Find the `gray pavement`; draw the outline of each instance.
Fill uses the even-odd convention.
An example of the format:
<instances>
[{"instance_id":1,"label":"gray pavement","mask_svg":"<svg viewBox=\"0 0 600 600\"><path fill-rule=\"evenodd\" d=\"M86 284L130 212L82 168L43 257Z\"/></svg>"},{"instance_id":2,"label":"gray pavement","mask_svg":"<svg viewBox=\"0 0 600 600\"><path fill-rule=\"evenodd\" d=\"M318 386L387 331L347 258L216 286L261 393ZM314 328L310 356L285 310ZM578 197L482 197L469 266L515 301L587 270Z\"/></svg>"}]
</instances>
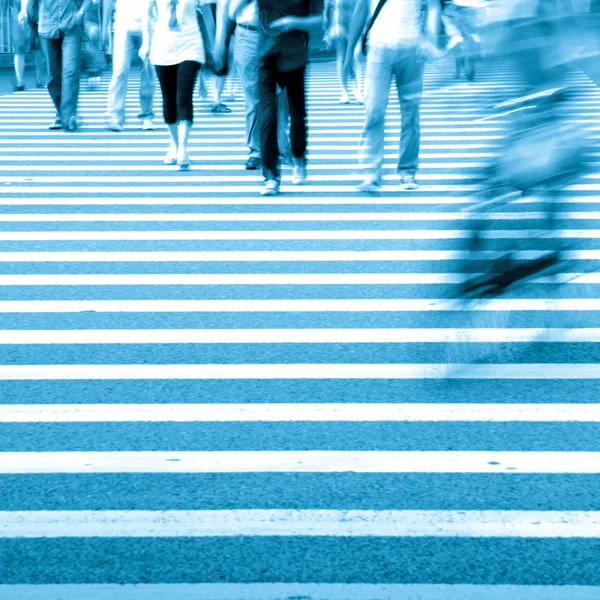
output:
<instances>
[{"instance_id":1,"label":"gray pavement","mask_svg":"<svg viewBox=\"0 0 600 600\"><path fill-rule=\"evenodd\" d=\"M357 144L364 116L361 105L339 106L334 64L325 62L312 66L309 96L310 159L308 183L294 188L286 167L280 197L260 198L260 174L244 171L243 98L228 100L232 114L215 116L199 101L190 147L193 169L185 174L161 164L168 140L165 125L146 133L135 120L137 79L133 78L127 106L131 118L122 134L108 132L102 123L108 80L96 92L82 85L80 133L48 132L53 112L46 90L4 95L0 106L0 599L276 599L593 599L600 597L600 334L600 213L598 153L590 157L591 171L559 196L558 228L570 241L570 257L561 276L535 278L497 300L465 306L454 301L469 233L463 213L478 186L478 173L502 140L501 124L481 120L491 103L517 89L513 74L484 64L475 83L455 82L450 62L428 66L422 116L420 190L401 192L394 174L399 132L398 102L392 97L388 118L384 187L379 197L358 194ZM544 226L538 197L486 216L493 250L549 248L552 240L527 237ZM576 113L598 139L600 90L586 74L574 71L571 82L581 91Z\"/></svg>"}]
</instances>

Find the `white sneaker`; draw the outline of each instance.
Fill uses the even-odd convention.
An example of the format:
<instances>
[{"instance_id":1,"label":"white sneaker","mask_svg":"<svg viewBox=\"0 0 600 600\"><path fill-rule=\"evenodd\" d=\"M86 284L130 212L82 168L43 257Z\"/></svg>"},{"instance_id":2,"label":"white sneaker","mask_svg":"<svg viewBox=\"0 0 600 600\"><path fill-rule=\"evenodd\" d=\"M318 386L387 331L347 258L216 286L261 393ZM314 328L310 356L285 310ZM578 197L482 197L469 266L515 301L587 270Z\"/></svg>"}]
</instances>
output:
<instances>
[{"instance_id":1,"label":"white sneaker","mask_svg":"<svg viewBox=\"0 0 600 600\"><path fill-rule=\"evenodd\" d=\"M280 190L280 182L276 180L272 179L266 180L260 192L260 196L274 196L278 194Z\"/></svg>"},{"instance_id":2,"label":"white sneaker","mask_svg":"<svg viewBox=\"0 0 600 600\"><path fill-rule=\"evenodd\" d=\"M167 165L173 165L177 164L177 148L171 145L164 159L164 164Z\"/></svg>"},{"instance_id":3,"label":"white sneaker","mask_svg":"<svg viewBox=\"0 0 600 600\"><path fill-rule=\"evenodd\" d=\"M156 129L156 127L151 119L147 118L149 119L143 119L142 122L142 129L146 131L151 131Z\"/></svg>"},{"instance_id":4,"label":"white sneaker","mask_svg":"<svg viewBox=\"0 0 600 600\"><path fill-rule=\"evenodd\" d=\"M302 183L306 180L307 176L306 159L294 159L292 182L294 185L298 185Z\"/></svg>"},{"instance_id":5,"label":"white sneaker","mask_svg":"<svg viewBox=\"0 0 600 600\"><path fill-rule=\"evenodd\" d=\"M375 175L370 175L365 178L363 182L356 187L358 191L362 192L373 193L377 193L381 192L381 188L379 180Z\"/></svg>"},{"instance_id":6,"label":"white sneaker","mask_svg":"<svg viewBox=\"0 0 600 600\"><path fill-rule=\"evenodd\" d=\"M401 176L401 180L400 184L403 189L408 191L415 190L419 189L419 185L416 183L414 175L409 174Z\"/></svg>"},{"instance_id":7,"label":"white sneaker","mask_svg":"<svg viewBox=\"0 0 600 600\"><path fill-rule=\"evenodd\" d=\"M119 122L115 120L116 121L110 121L107 125L108 129L115 132L121 132L124 130L123 125Z\"/></svg>"},{"instance_id":8,"label":"white sneaker","mask_svg":"<svg viewBox=\"0 0 600 600\"><path fill-rule=\"evenodd\" d=\"M339 104L348 104L350 101L349 96L347 92L343 92L339 100L338 101Z\"/></svg>"}]
</instances>

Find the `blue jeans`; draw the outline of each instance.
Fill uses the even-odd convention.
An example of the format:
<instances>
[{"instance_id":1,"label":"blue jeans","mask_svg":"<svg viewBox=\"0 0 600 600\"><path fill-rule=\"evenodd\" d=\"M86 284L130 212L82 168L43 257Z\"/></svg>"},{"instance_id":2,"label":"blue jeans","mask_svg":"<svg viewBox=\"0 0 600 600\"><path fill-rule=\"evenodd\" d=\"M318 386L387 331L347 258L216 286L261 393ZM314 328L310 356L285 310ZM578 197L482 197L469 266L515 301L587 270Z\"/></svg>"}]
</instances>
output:
<instances>
[{"instance_id":1,"label":"blue jeans","mask_svg":"<svg viewBox=\"0 0 600 600\"><path fill-rule=\"evenodd\" d=\"M76 116L79 91L82 37L83 33L82 28L76 28L66 33L61 31L58 38L42 38L48 66L49 75L48 90L58 115L63 123L63 127L66 127L71 117Z\"/></svg>"},{"instance_id":2,"label":"blue jeans","mask_svg":"<svg viewBox=\"0 0 600 600\"><path fill-rule=\"evenodd\" d=\"M258 32L238 26L234 36L234 57L244 93L246 114L246 138L250 156L261 158L260 141L260 122L261 110L259 93L257 47L258 37ZM289 114L286 90L282 90L278 97L278 123L277 132L279 151L279 155L291 155L290 144L287 129L287 124L289 120Z\"/></svg>"},{"instance_id":3,"label":"blue jeans","mask_svg":"<svg viewBox=\"0 0 600 600\"><path fill-rule=\"evenodd\" d=\"M142 32L129 31L117 29L114 36L113 45L113 74L109 87L106 119L110 121L117 121L122 125L125 121L125 106L128 80L131 68L131 62L140 46L142 39ZM141 110L137 118L141 119L154 118L153 108L156 82L156 78L154 66L149 61L145 61L141 68L139 93Z\"/></svg>"},{"instance_id":4,"label":"blue jeans","mask_svg":"<svg viewBox=\"0 0 600 600\"><path fill-rule=\"evenodd\" d=\"M361 166L367 174L379 178L384 156L385 117L389 98L391 80L395 79L401 111L401 130L398 169L400 175L415 175L417 171L420 142L420 107L423 85L424 60L416 47L392 48L383 48L375 46L368 49L365 83L365 98L366 120L360 143L360 160Z\"/></svg>"}]
</instances>

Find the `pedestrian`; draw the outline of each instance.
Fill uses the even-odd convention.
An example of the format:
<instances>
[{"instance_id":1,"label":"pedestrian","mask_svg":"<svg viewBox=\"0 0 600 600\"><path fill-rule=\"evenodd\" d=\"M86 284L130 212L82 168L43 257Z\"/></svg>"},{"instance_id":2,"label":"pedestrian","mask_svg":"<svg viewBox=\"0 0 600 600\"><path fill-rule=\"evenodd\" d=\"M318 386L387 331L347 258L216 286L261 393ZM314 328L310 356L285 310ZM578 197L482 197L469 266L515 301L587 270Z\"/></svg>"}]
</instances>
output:
<instances>
[{"instance_id":1,"label":"pedestrian","mask_svg":"<svg viewBox=\"0 0 600 600\"><path fill-rule=\"evenodd\" d=\"M425 59L427 53L435 55L440 24L441 0L362 0L357 0L357 7L353 14L349 42L345 62L345 69L350 75L353 70L353 51L364 29L368 48L365 84L365 99L366 119L360 143L360 160L365 179L358 187L359 191L376 192L380 190L380 178L384 155L385 116L389 99L391 79L396 82L401 114L401 129L398 170L403 190L419 189L416 180L420 142L420 107L422 96Z\"/></svg>"},{"instance_id":2,"label":"pedestrian","mask_svg":"<svg viewBox=\"0 0 600 600\"><path fill-rule=\"evenodd\" d=\"M220 70L229 54L227 30L229 20L235 22L234 49L233 55L244 93L246 118L245 119L246 141L249 152L245 167L249 170L256 170L262 166L260 136L261 110L259 93L258 68L259 13L257 0L224 0L223 11L217 24L217 36L215 54L216 66ZM278 148L283 160L291 163L291 153L287 125L289 118L286 90L279 89L278 102Z\"/></svg>"},{"instance_id":3,"label":"pedestrian","mask_svg":"<svg viewBox=\"0 0 600 600\"><path fill-rule=\"evenodd\" d=\"M49 73L48 90L56 110L56 118L49 128L67 131L76 131L78 127L77 113L80 79L82 36L84 16L91 0L64 0L60 2L53 0L37 0L39 7L39 23L38 28L47 60ZM22 25L26 22L35 0L23 0L19 20Z\"/></svg>"},{"instance_id":4,"label":"pedestrian","mask_svg":"<svg viewBox=\"0 0 600 600\"><path fill-rule=\"evenodd\" d=\"M307 163L306 156L307 144L306 99L305 78L308 61L309 32L318 29L322 32L323 20L321 3L314 0L258 0L260 27L257 52L259 64L259 94L262 114L261 125L261 152L263 164L264 185L260 194L272 196L280 192L280 159L278 145L278 107L277 86L287 91L290 119L290 142L294 161L292 183L300 185L307 177Z\"/></svg>"},{"instance_id":5,"label":"pedestrian","mask_svg":"<svg viewBox=\"0 0 600 600\"><path fill-rule=\"evenodd\" d=\"M84 16L84 55L85 71L88 77L88 83L92 89L97 89L100 83L102 74L106 66L106 62L104 53L102 49L101 34L102 14L101 16L102 5L101 0L92 0L89 5Z\"/></svg>"},{"instance_id":6,"label":"pedestrian","mask_svg":"<svg viewBox=\"0 0 600 600\"><path fill-rule=\"evenodd\" d=\"M349 83L347 73L343 67L348 45L349 30L353 11L356 5L356 0L325 0L324 21L325 39L329 46L334 46L336 51L337 67L338 75L342 90L342 94L339 100L339 104L346 104L350 102L349 93ZM355 80L354 97L360 103L364 102L362 96L360 89L360 76L357 72ZM355 57L357 65L361 64L360 57L355 52Z\"/></svg>"},{"instance_id":7,"label":"pedestrian","mask_svg":"<svg viewBox=\"0 0 600 600\"><path fill-rule=\"evenodd\" d=\"M107 109L105 116L107 127L111 130L117 132L123 131L126 115L125 107L127 88L132 59L136 56L142 44L142 25L143 15L148 6L148 0L116 0L116 7L114 23L113 52L113 74L109 85ZM144 60L141 65L139 93L140 111L138 118L142 123L142 130L155 130L153 120L155 115L153 110L156 82L155 69L149 60ZM112 17L115 6L115 0L104 0L104 8L102 32L103 46L108 47Z\"/></svg>"},{"instance_id":8,"label":"pedestrian","mask_svg":"<svg viewBox=\"0 0 600 600\"><path fill-rule=\"evenodd\" d=\"M169 131L171 143L163 163L170 165L178 164L180 170L190 169L190 162L187 151L188 141L194 118L193 109L193 95L196 78L201 65L207 59L197 19L197 0L148 0L147 8L143 16L143 38L139 54L142 61L149 60L154 65L163 96L163 115Z\"/></svg>"},{"instance_id":9,"label":"pedestrian","mask_svg":"<svg viewBox=\"0 0 600 600\"><path fill-rule=\"evenodd\" d=\"M211 52L213 50L216 37L217 10L218 0L200 0L200 6L203 20L206 26L206 31L209 37L206 41ZM215 76L213 102L210 112L217 113L230 113L231 109L222 102L223 91L226 80L226 76ZM206 83L206 78L207 68L203 67L201 71L200 93L207 96Z\"/></svg>"},{"instance_id":10,"label":"pedestrian","mask_svg":"<svg viewBox=\"0 0 600 600\"><path fill-rule=\"evenodd\" d=\"M36 71L36 86L40 88L45 87L46 80L44 59L41 50L40 40L38 32L38 12L36 7L32 8L25 22L21 23L19 17L21 9L21 0L9 0L8 6L9 10L10 28L15 75L16 79L14 92L25 91L25 79L26 55L33 52Z\"/></svg>"}]
</instances>

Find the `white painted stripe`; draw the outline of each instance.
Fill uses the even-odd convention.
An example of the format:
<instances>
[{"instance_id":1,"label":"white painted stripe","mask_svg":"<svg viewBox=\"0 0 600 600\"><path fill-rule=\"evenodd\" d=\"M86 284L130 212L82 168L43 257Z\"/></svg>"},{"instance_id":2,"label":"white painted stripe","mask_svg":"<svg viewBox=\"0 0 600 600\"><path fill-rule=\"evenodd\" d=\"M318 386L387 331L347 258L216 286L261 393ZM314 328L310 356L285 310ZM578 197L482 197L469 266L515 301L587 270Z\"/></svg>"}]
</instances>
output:
<instances>
[{"instance_id":1,"label":"white painted stripe","mask_svg":"<svg viewBox=\"0 0 600 600\"><path fill-rule=\"evenodd\" d=\"M182 174L171 167L163 169L163 164L136 167L136 170L144 170L151 171L164 170L173 172L171 176L133 175L128 174L115 176L107 175L89 175L73 176L69 175L45 176L36 175L28 176L20 175L10 176L6 175L1 178L4 184L24 183L51 184L59 183L64 184L115 183L119 184L124 182L145 184L154 183L158 184L189 183L197 184L212 183L233 184L249 182L262 183L263 178L261 174L239 175L198 175L194 172L215 170L213 165L193 165L193 171ZM473 179L474 175L453 173L443 174L430 174L424 173L419 175L419 180L426 181ZM310 173L307 181L334 182L348 182L348 173L317 175ZM67 171L88 171L88 166L69 166ZM381 177L385 181L398 181L398 176L392 174ZM57 166L45 166L38 169L56 173ZM128 172L132 170L131 166L113 167L109 170L124 170ZM356 178L358 184L362 178L358 173ZM600 184L594 188L600 190ZM106 167L99 168L104 171ZM31 168L32 172L37 169ZM6 168L12 171L11 167Z\"/></svg>"},{"instance_id":2,"label":"white painted stripe","mask_svg":"<svg viewBox=\"0 0 600 600\"><path fill-rule=\"evenodd\" d=\"M239 510L98 511L0 511L0 538L113 537L213 537L263 536L402 537L458 537L595 538L600 538L600 511L473 511L363 510Z\"/></svg>"},{"instance_id":3,"label":"white painted stripe","mask_svg":"<svg viewBox=\"0 0 600 600\"><path fill-rule=\"evenodd\" d=\"M283 222L364 221L468 221L474 216L464 210L455 212L383 212L329 213L323 212L307 213L184 213L98 213L80 214L58 213L0 213L0 222L206 222L210 221L223 222ZM500 212L481 215L483 221L517 221L546 219L547 215L542 212ZM556 212L554 218L569 220L600 220L600 211L587 211L583 212ZM414 200L418 204L418 195Z\"/></svg>"},{"instance_id":4,"label":"white painted stripe","mask_svg":"<svg viewBox=\"0 0 600 600\"><path fill-rule=\"evenodd\" d=\"M351 230L273 230L253 231L249 230L235 231L218 230L214 231L189 231L185 230L167 231L0 231L0 242L71 241L149 241L172 240L180 241L273 240L287 241L295 240L449 240L470 239L474 233L466 229L435 229L379 230L355 229ZM544 231L537 229L489 229L479 233L483 238L493 240L570 239L600 239L600 229L559 229L552 231ZM419 199L409 202L422 204ZM60 203L71 204L62 199ZM228 203L237 204L234 199ZM22 204L30 204L27 200ZM175 199L173 204L179 204Z\"/></svg>"},{"instance_id":5,"label":"white painted stripe","mask_svg":"<svg viewBox=\"0 0 600 600\"><path fill-rule=\"evenodd\" d=\"M207 140L199 141L193 138L189 140L188 150L213 155L224 152L229 153L233 149L247 158L247 148L238 143L225 140L219 140L219 145L208 145ZM77 152L81 147L80 143L74 144L72 138L49 138L47 139L27 139L19 140L19 147L35 145L35 152L56 152L56 147L69 146L63 150ZM118 146L120 150L132 152L131 146L128 140L117 135L115 138L98 140L85 138L85 152L95 153L116 151L110 146ZM421 144L421 150L454 150L485 149L493 145L476 143L470 139L460 144L451 144L444 138L440 138L437 144ZM310 139L309 144L310 149L318 148L323 151L330 151L338 152L344 150L357 153L358 148L356 143L347 144L348 140L328 137L326 143ZM153 151L164 154L165 150L164 145L158 145L158 140L154 138L141 138L135 140L137 151L143 147L143 151ZM383 149L395 152L392 156L397 156L398 144L388 143L392 141L399 141L399 137L393 138L388 137ZM13 151L31 152L31 149L14 148L14 141L0 138L0 148L7 145ZM217 140L210 140L211 144Z\"/></svg>"},{"instance_id":6,"label":"white painted stripe","mask_svg":"<svg viewBox=\"0 0 600 600\"><path fill-rule=\"evenodd\" d=\"M331 364L270 364L124 364L82 365L72 364L0 365L0 380L169 380L179 379L198 380L239 380L324 379L421 379L548 380L583 379L600 380L600 365L593 363L580 363L476 364L443 363L439 364L357 364L353 363Z\"/></svg>"},{"instance_id":7,"label":"white painted stripe","mask_svg":"<svg viewBox=\"0 0 600 600\"><path fill-rule=\"evenodd\" d=\"M600 343L600 328L468 328L411 328L383 329L356 328L340 329L332 328L296 329L292 328L280 329L237 329L89 329L67 330L63 329L49 330L0 330L0 345L81 344L304 344L357 344L474 343L527 343L534 340L541 343Z\"/></svg>"},{"instance_id":8,"label":"white painted stripe","mask_svg":"<svg viewBox=\"0 0 600 600\"><path fill-rule=\"evenodd\" d=\"M89 252L0 252L0 262L18 263L23 262L75 262L79 263L96 262L295 262L299 261L314 262L332 262L347 261L351 262L384 261L442 261L495 259L504 256L505 251L487 251L473 252L453 250L356 251L272 251L155 251ZM575 250L563 252L564 260L600 260L600 250ZM519 260L529 260L545 255L547 251L532 250L513 252L513 257Z\"/></svg>"},{"instance_id":9,"label":"white painted stripe","mask_svg":"<svg viewBox=\"0 0 600 600\"><path fill-rule=\"evenodd\" d=\"M157 148L144 148L145 153L154 149L155 154L135 154L127 155L122 153L116 154L94 156L94 162L150 161L154 161L164 156L164 148ZM87 147L85 156L73 149L73 154L64 154L57 156L55 149L47 148L38 148L36 152L52 152L53 156L33 155L28 153L27 160L33 162L43 161L64 162L90 162ZM455 153L420 153L420 161L435 159L448 160L486 158L493 158L496 153L488 152L475 152L471 153L457 152ZM191 160L205 158L212 161L221 161L231 163L235 166L235 161L246 161L247 153L241 152L237 155L229 153L213 155L206 157L187 152ZM321 160L349 160L358 161L357 149L352 147L352 152L343 154L327 153L320 154L311 152L311 169L313 165L312 161ZM0 162L23 162L23 156L14 155L0 157ZM455 164L459 168L471 163L456 162L458 163L439 163L448 165ZM394 159L394 153L387 153L385 159ZM394 168L398 165L391 163L383 168ZM429 168L437 167L438 163L432 163ZM419 169L428 163L420 162Z\"/></svg>"},{"instance_id":10,"label":"white painted stripe","mask_svg":"<svg viewBox=\"0 0 600 600\"><path fill-rule=\"evenodd\" d=\"M87 173L108 171L113 172L173 172L173 167L164 165L162 158L155 156L144 159L154 164L141 164L141 159L137 157L115 158L114 163L130 162L134 164L69 164L68 166L52 164L48 165L29 164L25 165L0 164L0 173L5 172L13 173L23 171L29 174L49 172L54 173L58 170L65 169L70 173L79 172ZM439 171L448 170L480 169L488 166L483 162L446 162L420 165L419 179L425 180L434 179L449 179L456 180L478 178L479 173L446 173L426 174L422 170L433 170ZM230 175L231 171L247 172L243 163L237 163L232 161L228 164L212 164L194 163L192 168L194 172L227 172L228 175L202 176L202 179L211 182L222 180L245 181L259 181L263 178L258 175ZM341 163L327 162L311 165L310 169L309 180L321 181L345 181L349 176L342 174L313 175L314 171L356 171L360 169L356 157L352 163ZM106 177L113 183L117 177L90 175L85 177L94 183ZM78 183L83 182L78 178L69 176L65 178L65 183L70 183L72 178ZM383 168L394 169L398 166L390 163L383 165ZM27 178L38 182L40 178L37 174ZM146 181L152 180L152 176L142 178ZM138 180L137 176L131 176L132 181ZM66 161L73 162L67 157L63 157ZM194 161L194 157L190 156L190 160ZM3 179L8 178L0 175Z\"/></svg>"},{"instance_id":11,"label":"white painted stripe","mask_svg":"<svg viewBox=\"0 0 600 600\"><path fill-rule=\"evenodd\" d=\"M430 584L327 584L323 583L301 584L266 583L250 584L110 584L0 585L0 596L5 600L79 600L155 600L159 599L178 600L279 600L296 598L306 600L503 600L509 599L514 600L597 600L600 588L593 586L554 586L550 585L530 586L508 585Z\"/></svg>"},{"instance_id":12,"label":"white painted stripe","mask_svg":"<svg viewBox=\"0 0 600 600\"><path fill-rule=\"evenodd\" d=\"M338 473L342 472L375 473L549 473L600 474L600 452L544 452L444 451L221 451L191 452L128 451L124 452L0 452L0 474L117 473L284 473L298 472Z\"/></svg>"},{"instance_id":13,"label":"white painted stripe","mask_svg":"<svg viewBox=\"0 0 600 600\"><path fill-rule=\"evenodd\" d=\"M165 240L188 241L217 241L276 240L280 241L305 240L441 240L470 239L474 232L467 230L442 230L413 229L409 230L265 230L261 231L243 230L234 230L198 231L194 230L158 231L44 231L8 232L0 231L0 241L154 241ZM481 236L487 239L596 239L600 239L600 229L559 230L549 231L519 229L515 230L489 230L481 232Z\"/></svg>"},{"instance_id":14,"label":"white painted stripe","mask_svg":"<svg viewBox=\"0 0 600 600\"><path fill-rule=\"evenodd\" d=\"M600 422L600 404L421 404L403 403L399 404L381 403L275 403L261 404L248 403L244 404L17 404L0 404L0 423L33 423L48 422L69 423L92 422L329 422L378 422L382 421L403 422Z\"/></svg>"},{"instance_id":15,"label":"white painted stripe","mask_svg":"<svg viewBox=\"0 0 600 600\"><path fill-rule=\"evenodd\" d=\"M600 300L596 298L543 298L464 300L422 299L400 299L359 299L229 300L32 300L0 301L0 313L79 313L84 312L107 313L178 313L182 312L215 313L229 312L236 313L275 313L288 312L295 313L318 312L431 312L498 311L503 312L526 311L544 312L571 311L600 311ZM131 279L127 285L138 285L136 279L148 278L144 283L149 286L155 281L151 275L81 276L36 276L41 279L48 277L70 277L83 279L97 277L109 282L121 278L117 285L123 285L122 279ZM403 285L422 284L419 278L414 277L403 281ZM181 284L194 276L176 276L172 278ZM216 285L216 276L207 276L209 281L204 281L202 285ZM19 276L2 276L17 279L11 285L19 285ZM229 285L234 285L237 276L230 276ZM319 284L329 284L325 275ZM277 284L288 284L283 276ZM372 283L368 278L360 282L365 285ZM248 278L244 284L253 284ZM425 283L432 284L436 282L430 280ZM596 274L596 280L600 279L600 274ZM343 284L344 280L333 283ZM0 285L5 285L1 277Z\"/></svg>"}]
</instances>

